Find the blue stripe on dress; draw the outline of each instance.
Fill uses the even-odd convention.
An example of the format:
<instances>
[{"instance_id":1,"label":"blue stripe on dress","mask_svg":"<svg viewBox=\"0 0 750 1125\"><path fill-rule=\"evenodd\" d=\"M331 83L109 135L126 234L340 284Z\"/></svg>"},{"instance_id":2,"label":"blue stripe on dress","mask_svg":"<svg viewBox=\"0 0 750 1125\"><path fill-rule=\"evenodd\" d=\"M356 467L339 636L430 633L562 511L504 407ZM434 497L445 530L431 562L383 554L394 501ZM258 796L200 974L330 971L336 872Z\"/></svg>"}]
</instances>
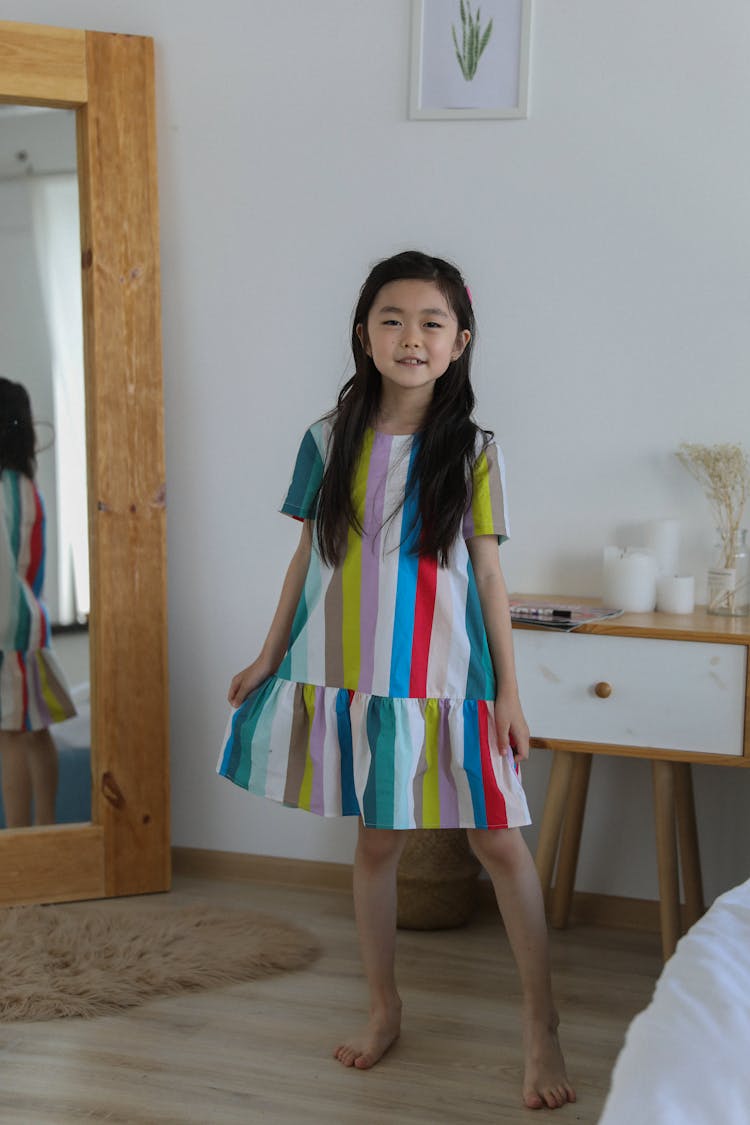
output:
<instances>
[{"instance_id":1,"label":"blue stripe on dress","mask_svg":"<svg viewBox=\"0 0 750 1125\"><path fill-rule=\"evenodd\" d=\"M477 828L487 828L487 821L481 761L481 751L478 724L478 710L476 701L467 699L462 704L463 715L464 751L463 766L469 786L473 807L474 823Z\"/></svg>"},{"instance_id":2,"label":"blue stripe on dress","mask_svg":"<svg viewBox=\"0 0 750 1125\"><path fill-rule=\"evenodd\" d=\"M393 628L392 655L388 696L395 698L404 698L410 695L411 663L419 560L418 549L420 532L419 509L419 494L416 482L412 481L418 442L413 442L412 446L402 513L402 541L399 548L397 586Z\"/></svg>"}]
</instances>

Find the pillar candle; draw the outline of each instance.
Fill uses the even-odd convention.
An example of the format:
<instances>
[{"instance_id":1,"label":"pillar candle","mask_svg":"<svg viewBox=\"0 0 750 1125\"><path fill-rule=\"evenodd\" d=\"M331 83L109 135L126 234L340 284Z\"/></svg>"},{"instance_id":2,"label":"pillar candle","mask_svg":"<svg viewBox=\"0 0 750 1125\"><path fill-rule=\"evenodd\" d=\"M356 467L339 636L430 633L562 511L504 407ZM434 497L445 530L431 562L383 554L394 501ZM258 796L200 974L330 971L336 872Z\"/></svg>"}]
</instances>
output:
<instances>
[{"instance_id":1,"label":"pillar candle","mask_svg":"<svg viewBox=\"0 0 750 1125\"><path fill-rule=\"evenodd\" d=\"M611 546L604 549L603 572L603 601L609 607L630 612L649 612L654 609L656 601L656 559L650 551L630 548L625 552Z\"/></svg>"},{"instance_id":2,"label":"pillar candle","mask_svg":"<svg viewBox=\"0 0 750 1125\"><path fill-rule=\"evenodd\" d=\"M695 587L695 581L693 576L663 575L657 579L657 611L674 614L687 614L692 613L694 607Z\"/></svg>"},{"instance_id":3,"label":"pillar candle","mask_svg":"<svg viewBox=\"0 0 750 1125\"><path fill-rule=\"evenodd\" d=\"M654 552L657 562L658 573L664 575L675 575L678 569L678 562L680 539L680 524L678 519L660 519L650 521L645 524L645 545Z\"/></svg>"}]
</instances>

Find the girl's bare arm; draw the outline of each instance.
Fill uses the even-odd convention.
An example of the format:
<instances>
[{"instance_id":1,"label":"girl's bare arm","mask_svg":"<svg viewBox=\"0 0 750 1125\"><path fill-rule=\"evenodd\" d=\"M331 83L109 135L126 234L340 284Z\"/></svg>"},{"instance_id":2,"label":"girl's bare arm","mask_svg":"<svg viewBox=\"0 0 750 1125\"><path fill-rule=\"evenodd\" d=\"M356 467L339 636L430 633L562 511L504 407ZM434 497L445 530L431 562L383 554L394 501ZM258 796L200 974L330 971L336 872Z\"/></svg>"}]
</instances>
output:
<instances>
[{"instance_id":1,"label":"girl's bare arm","mask_svg":"<svg viewBox=\"0 0 750 1125\"><path fill-rule=\"evenodd\" d=\"M305 520L299 542L286 573L278 603L269 631L259 655L254 662L233 677L228 694L228 702L237 708L251 692L276 671L287 649L296 608L303 589L311 555L312 543L312 521Z\"/></svg>"},{"instance_id":2,"label":"girl's bare arm","mask_svg":"<svg viewBox=\"0 0 750 1125\"><path fill-rule=\"evenodd\" d=\"M496 537L491 534L471 538L467 544L474 572L491 657L497 681L497 693L495 703L495 717L499 747L506 747L509 743L518 757L526 759L529 752L529 730L521 707L516 676L508 595L500 564Z\"/></svg>"}]
</instances>

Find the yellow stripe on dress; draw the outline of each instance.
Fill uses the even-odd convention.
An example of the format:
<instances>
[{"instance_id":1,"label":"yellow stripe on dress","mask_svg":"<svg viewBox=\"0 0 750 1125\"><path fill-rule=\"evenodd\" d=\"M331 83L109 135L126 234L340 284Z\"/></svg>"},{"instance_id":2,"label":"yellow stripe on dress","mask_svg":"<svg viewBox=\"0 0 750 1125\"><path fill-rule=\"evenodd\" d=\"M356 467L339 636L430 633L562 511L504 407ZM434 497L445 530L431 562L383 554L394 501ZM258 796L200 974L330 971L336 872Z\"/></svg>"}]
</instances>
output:
<instances>
[{"instance_id":1,"label":"yellow stripe on dress","mask_svg":"<svg viewBox=\"0 0 750 1125\"><path fill-rule=\"evenodd\" d=\"M310 739L312 731L315 711L315 685L305 684L303 688L303 699L308 718L307 733L307 740L304 771L300 787L298 802L298 807L309 811L311 806L312 785L313 777L313 764L310 752Z\"/></svg>"},{"instance_id":2,"label":"yellow stripe on dress","mask_svg":"<svg viewBox=\"0 0 750 1125\"><path fill-rule=\"evenodd\" d=\"M482 452L475 465L473 473L473 485L472 508L473 529L475 535L490 534L494 532L491 494L489 483L489 465L486 452Z\"/></svg>"},{"instance_id":3,"label":"yellow stripe on dress","mask_svg":"<svg viewBox=\"0 0 750 1125\"><path fill-rule=\"evenodd\" d=\"M350 690L358 690L359 684L361 654L360 623L362 552L362 538L354 528L349 526L346 557L342 569L342 596L343 602L342 643L344 687ZM362 526L364 521L366 489L369 466L374 439L374 431L369 429L364 438L362 450L354 477L352 489L352 497L356 516Z\"/></svg>"},{"instance_id":4,"label":"yellow stripe on dress","mask_svg":"<svg viewBox=\"0 0 750 1125\"><path fill-rule=\"evenodd\" d=\"M42 695L52 723L58 723L68 718L70 713L62 703L49 679L45 662L39 658L36 662L41 684ZM34 654L30 654L29 662L35 659ZM31 706L31 693L29 693L29 700Z\"/></svg>"},{"instance_id":5,"label":"yellow stripe on dress","mask_svg":"<svg viewBox=\"0 0 750 1125\"><path fill-rule=\"evenodd\" d=\"M422 823L425 828L440 828L439 758L438 749L440 719L439 702L436 698L426 699L424 708L426 770L423 781L422 798Z\"/></svg>"}]
</instances>

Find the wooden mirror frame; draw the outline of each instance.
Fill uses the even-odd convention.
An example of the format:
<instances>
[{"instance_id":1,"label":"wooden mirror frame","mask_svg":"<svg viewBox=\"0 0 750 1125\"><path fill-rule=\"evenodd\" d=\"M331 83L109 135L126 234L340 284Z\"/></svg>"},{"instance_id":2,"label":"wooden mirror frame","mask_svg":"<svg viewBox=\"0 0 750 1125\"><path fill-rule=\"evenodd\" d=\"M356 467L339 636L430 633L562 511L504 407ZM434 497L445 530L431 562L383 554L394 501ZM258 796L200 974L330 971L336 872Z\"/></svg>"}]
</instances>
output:
<instances>
[{"instance_id":1,"label":"wooden mirror frame","mask_svg":"<svg viewBox=\"0 0 750 1125\"><path fill-rule=\"evenodd\" d=\"M0 101L77 109L78 163L81 223L91 596L90 600L92 815L91 824L0 831L0 905L106 897L167 890L170 882L166 613L166 527L153 44L149 38L0 22Z\"/></svg>"}]
</instances>

